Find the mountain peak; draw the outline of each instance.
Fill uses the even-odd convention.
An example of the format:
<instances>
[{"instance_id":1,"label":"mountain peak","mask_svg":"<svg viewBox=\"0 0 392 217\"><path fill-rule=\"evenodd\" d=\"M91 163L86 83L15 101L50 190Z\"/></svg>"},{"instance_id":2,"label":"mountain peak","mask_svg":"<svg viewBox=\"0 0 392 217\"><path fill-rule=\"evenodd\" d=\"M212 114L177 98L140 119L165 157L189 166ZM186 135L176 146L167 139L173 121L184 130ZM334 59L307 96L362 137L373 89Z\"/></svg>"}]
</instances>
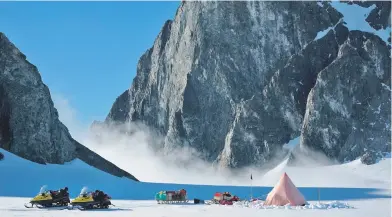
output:
<instances>
[{"instance_id":1,"label":"mountain peak","mask_svg":"<svg viewBox=\"0 0 392 217\"><path fill-rule=\"evenodd\" d=\"M37 68L26 60L26 56L21 53L8 39L2 32L0 35L0 147L26 159L43 164L63 164L77 158L97 168L117 176L122 176L137 180L133 176L117 167L74 140L69 133L67 128L62 124L58 118L58 113L52 101L48 87L43 83Z\"/></svg>"}]
</instances>

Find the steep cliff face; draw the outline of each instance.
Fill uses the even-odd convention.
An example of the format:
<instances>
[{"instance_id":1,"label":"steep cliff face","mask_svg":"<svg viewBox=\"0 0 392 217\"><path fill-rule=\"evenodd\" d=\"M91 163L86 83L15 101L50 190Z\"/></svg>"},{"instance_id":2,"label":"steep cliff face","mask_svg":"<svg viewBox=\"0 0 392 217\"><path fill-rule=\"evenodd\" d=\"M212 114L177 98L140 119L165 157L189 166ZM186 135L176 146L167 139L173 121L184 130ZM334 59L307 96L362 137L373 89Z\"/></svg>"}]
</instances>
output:
<instances>
[{"instance_id":1,"label":"steep cliff face","mask_svg":"<svg viewBox=\"0 0 392 217\"><path fill-rule=\"evenodd\" d=\"M307 2L183 2L177 11L174 21L167 21L151 48L140 58L137 68L137 74L129 91L129 97L123 95L116 100L106 122L141 121L158 130L166 137L164 146L167 151L179 145L189 145L205 155L206 160L218 162L221 166L240 167L252 164L261 165L273 159L285 143L301 134L306 137L303 125L309 92L317 86L316 81L322 72L339 58L339 51L353 40L349 35L356 34L348 31L341 19L342 15L327 3ZM376 53L388 60L388 51L380 51ZM323 38L318 33L329 28L331 29ZM375 35L369 39L373 43L378 43ZM362 51L370 56L373 49ZM305 147L314 145L304 142ZM338 68L333 73L340 73Z\"/></svg>"},{"instance_id":2,"label":"steep cliff face","mask_svg":"<svg viewBox=\"0 0 392 217\"><path fill-rule=\"evenodd\" d=\"M75 145L62 145L65 144L73 144L72 139L64 125L59 122L57 112L52 102L48 88L43 83L36 67L25 60L27 58L15 47L8 41L4 34L0 34L0 66L1 72L0 77L1 125L1 139L0 143L4 148L36 162L45 163L63 163L74 159Z\"/></svg>"},{"instance_id":3,"label":"steep cliff face","mask_svg":"<svg viewBox=\"0 0 392 217\"><path fill-rule=\"evenodd\" d=\"M339 47L348 35L348 30L342 24L338 24L335 29L340 31L330 31L324 38L310 42L303 50L289 58L285 66L275 72L270 81L264 88L261 94L256 93L252 99L244 102L239 108L238 117L236 116L235 124L233 134L231 138L231 152L244 154L235 156L224 153L220 156L226 157L226 163L229 159L229 165L236 166L242 161L246 165L259 161L261 157L263 162L270 160L268 155L274 149L279 149L291 139L299 136L299 132L303 121L308 93L314 85L316 81L318 73L326 67L337 57ZM245 137L245 141L240 139ZM255 144L261 144L261 147ZM224 151L229 148L225 147ZM280 156L272 156L276 158Z\"/></svg>"},{"instance_id":4,"label":"steep cliff face","mask_svg":"<svg viewBox=\"0 0 392 217\"><path fill-rule=\"evenodd\" d=\"M130 103L129 105L130 99L129 91L127 90L116 99L111 109L111 110L106 119L109 120L125 120L129 119ZM96 121L96 122L93 123L92 126L102 124L102 123Z\"/></svg>"},{"instance_id":5,"label":"steep cliff face","mask_svg":"<svg viewBox=\"0 0 392 217\"><path fill-rule=\"evenodd\" d=\"M0 147L5 149L22 157L42 164L47 163L61 164L79 158L93 166L117 176L124 176L135 179L133 176L122 170L99 156L90 150L73 140L66 127L59 121L57 111L54 107L49 91L48 87L43 83L37 68L26 60L26 56L21 53L6 37L3 33L0 33Z\"/></svg>"},{"instance_id":6,"label":"steep cliff face","mask_svg":"<svg viewBox=\"0 0 392 217\"><path fill-rule=\"evenodd\" d=\"M390 131L391 109L390 68L391 60L388 55L389 51L385 42L378 37L371 34L351 30L347 41L339 49L338 57L326 68L319 73L316 83L308 96L307 108L303 125L301 139L301 145L320 150L328 156L337 159L342 162L353 160L359 156L376 152L391 152Z\"/></svg>"}]
</instances>

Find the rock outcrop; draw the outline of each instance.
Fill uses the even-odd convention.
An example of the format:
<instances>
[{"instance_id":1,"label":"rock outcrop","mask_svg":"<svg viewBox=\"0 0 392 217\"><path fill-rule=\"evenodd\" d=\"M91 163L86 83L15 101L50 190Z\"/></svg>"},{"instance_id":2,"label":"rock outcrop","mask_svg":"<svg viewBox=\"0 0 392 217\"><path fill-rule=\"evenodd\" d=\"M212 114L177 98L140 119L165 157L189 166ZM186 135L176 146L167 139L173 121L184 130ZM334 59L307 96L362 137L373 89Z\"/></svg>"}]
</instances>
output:
<instances>
[{"instance_id":1,"label":"rock outcrop","mask_svg":"<svg viewBox=\"0 0 392 217\"><path fill-rule=\"evenodd\" d=\"M7 38L3 33L0 33L0 147L26 159L43 164L47 163L62 164L77 158L95 167L104 171L120 177L126 177L137 180L135 177L117 167L74 140L69 133L67 128L58 120L58 113L53 104L48 87L43 83L37 68L26 60L26 56L19 51Z\"/></svg>"},{"instance_id":2,"label":"rock outcrop","mask_svg":"<svg viewBox=\"0 0 392 217\"><path fill-rule=\"evenodd\" d=\"M311 104L329 105L323 97L329 95L334 100L351 100L352 92L345 99L334 99L335 91L346 91L337 86L338 75L330 77L330 74L340 74L345 64L352 64L347 47L354 47L362 58L367 58L368 76L375 73L382 73L383 78L378 81L372 77L373 86L367 86L366 81L359 77L349 77L358 88L364 88L360 94L369 91L368 96L386 99L389 92L382 93L378 86L384 84L388 88L387 72L379 72L390 59L387 48L377 36L348 31L341 19L342 15L328 3L306 2L182 2L173 21L167 21L151 48L140 58L137 68L137 74L130 89L122 94L115 102L107 118L105 123L116 122L140 121L161 132L165 137L164 147L167 152L178 146L186 145L194 148L204 155L207 160L229 167L240 167L252 164L262 165L279 156L283 145L292 139L302 135L302 145L323 151L331 157L343 161L348 148L353 148L355 141L346 143L346 138L342 133L338 140L331 141L339 152L331 152L326 148L328 141L309 131L328 124L323 121L340 121L335 115L322 107L307 108ZM328 90L320 88L320 76L325 76L334 81L325 81L335 89ZM366 112L350 117L347 122L361 122ZM313 110L319 112L322 118L317 123L312 121ZM381 129L381 121L364 138ZM325 36L318 38L318 33L329 28L331 29ZM349 159L360 156L363 152L350 153ZM383 131L379 131L377 135L390 136ZM319 143L315 144L312 137L318 137ZM377 90L367 90L375 85ZM343 126L336 123L336 130ZM386 101L386 113L390 110ZM328 70L334 71L326 76ZM385 146L390 149L390 142ZM359 48L366 44L367 48ZM384 124L391 119L385 119ZM364 144L357 147L368 146Z\"/></svg>"},{"instance_id":3,"label":"rock outcrop","mask_svg":"<svg viewBox=\"0 0 392 217\"><path fill-rule=\"evenodd\" d=\"M391 93L390 84L391 80L389 51L385 42L375 35L358 31L351 31L345 43L340 46L338 57L326 68L318 74L317 80L308 97L307 108L301 134L301 145L320 150L331 158L336 158L341 162L353 160L362 155L372 152L390 152L391 148L390 138L391 102L390 104Z\"/></svg>"}]
</instances>

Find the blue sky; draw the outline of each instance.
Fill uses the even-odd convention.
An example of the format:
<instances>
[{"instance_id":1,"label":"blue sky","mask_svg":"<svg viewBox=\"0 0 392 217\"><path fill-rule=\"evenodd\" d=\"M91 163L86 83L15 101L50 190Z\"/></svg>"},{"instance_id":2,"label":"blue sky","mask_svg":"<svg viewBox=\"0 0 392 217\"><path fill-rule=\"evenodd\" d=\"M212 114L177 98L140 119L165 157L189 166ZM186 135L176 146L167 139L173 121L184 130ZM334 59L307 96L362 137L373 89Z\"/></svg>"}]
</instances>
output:
<instances>
[{"instance_id":1,"label":"blue sky","mask_svg":"<svg viewBox=\"0 0 392 217\"><path fill-rule=\"evenodd\" d=\"M77 112L78 119L87 125L94 119L102 120L108 113L115 99L130 86L135 75L137 63L141 55L151 46L166 20L174 18L179 2L0 2L0 29L27 57L30 62L38 67L44 82L49 88L53 98L57 96L67 99L72 106Z\"/></svg>"}]
</instances>

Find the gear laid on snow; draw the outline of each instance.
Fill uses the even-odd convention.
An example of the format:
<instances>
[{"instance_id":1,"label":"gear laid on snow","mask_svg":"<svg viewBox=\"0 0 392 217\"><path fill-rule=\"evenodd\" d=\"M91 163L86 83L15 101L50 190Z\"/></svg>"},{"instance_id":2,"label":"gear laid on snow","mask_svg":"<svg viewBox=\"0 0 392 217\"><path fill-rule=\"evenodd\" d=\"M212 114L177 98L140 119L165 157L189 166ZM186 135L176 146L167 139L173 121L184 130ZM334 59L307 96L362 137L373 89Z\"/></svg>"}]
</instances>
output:
<instances>
[{"instance_id":1,"label":"gear laid on snow","mask_svg":"<svg viewBox=\"0 0 392 217\"><path fill-rule=\"evenodd\" d=\"M162 191L158 192L155 196L156 201L157 199L158 204L165 203L175 203L188 202L187 195L187 193L185 189L180 189L182 190L174 191Z\"/></svg>"}]
</instances>

